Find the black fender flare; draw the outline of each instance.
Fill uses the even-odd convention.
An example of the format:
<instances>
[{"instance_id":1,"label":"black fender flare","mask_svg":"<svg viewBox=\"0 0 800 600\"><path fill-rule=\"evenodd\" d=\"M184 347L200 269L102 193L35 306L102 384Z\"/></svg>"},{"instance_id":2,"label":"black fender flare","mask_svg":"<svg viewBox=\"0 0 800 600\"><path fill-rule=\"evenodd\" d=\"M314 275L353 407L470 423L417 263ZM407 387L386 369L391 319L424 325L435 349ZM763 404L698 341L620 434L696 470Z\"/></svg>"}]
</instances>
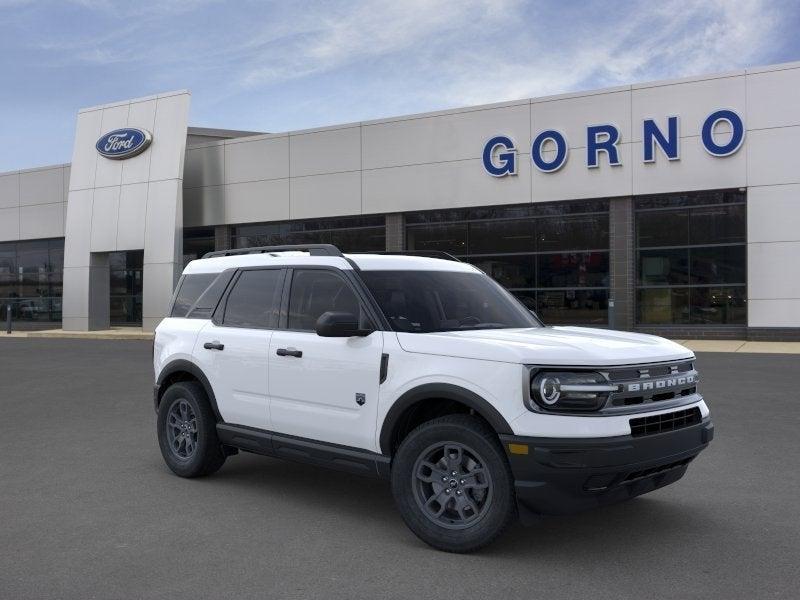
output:
<instances>
[{"instance_id":1,"label":"black fender flare","mask_svg":"<svg viewBox=\"0 0 800 600\"><path fill-rule=\"evenodd\" d=\"M158 403L165 390L162 390L163 382L171 375L175 373L182 372L188 373L200 382L204 389L211 405L212 410L218 423L224 422L219 411L215 395L212 387L208 379L199 367L190 361L183 359L177 359L168 363L163 367L156 380L155 408L158 410Z\"/></svg>"},{"instance_id":2,"label":"black fender flare","mask_svg":"<svg viewBox=\"0 0 800 600\"><path fill-rule=\"evenodd\" d=\"M430 383L418 386L405 392L397 399L388 412L382 424L379 439L380 447L383 454L390 455L392 450L391 445L393 432L400 419L407 409L417 403L431 398L451 400L463 404L472 409L487 421L496 433L510 435L514 433L507 421L494 406L481 396L470 390L453 384L441 383Z\"/></svg>"}]
</instances>

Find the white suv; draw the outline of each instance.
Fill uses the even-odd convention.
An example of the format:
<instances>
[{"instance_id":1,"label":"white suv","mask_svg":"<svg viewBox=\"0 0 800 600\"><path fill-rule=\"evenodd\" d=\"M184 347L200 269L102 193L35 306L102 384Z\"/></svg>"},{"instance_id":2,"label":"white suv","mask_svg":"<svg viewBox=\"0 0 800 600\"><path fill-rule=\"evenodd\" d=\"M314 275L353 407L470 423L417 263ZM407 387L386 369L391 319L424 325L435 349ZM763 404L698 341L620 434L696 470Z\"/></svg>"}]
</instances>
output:
<instances>
[{"instance_id":1,"label":"white suv","mask_svg":"<svg viewBox=\"0 0 800 600\"><path fill-rule=\"evenodd\" d=\"M714 436L708 408L698 392L694 353L675 343L649 335L574 327L548 327L492 279L473 266L453 259L407 254L344 254L330 244L257 248L212 253L187 265L174 296L171 315L157 327L154 346L155 400L159 443L166 463L178 476L193 477L210 474L240 450L389 479L399 511L412 532L434 547L453 552L473 551L495 539L516 517L566 513L634 497L676 481Z\"/></svg>"}]
</instances>

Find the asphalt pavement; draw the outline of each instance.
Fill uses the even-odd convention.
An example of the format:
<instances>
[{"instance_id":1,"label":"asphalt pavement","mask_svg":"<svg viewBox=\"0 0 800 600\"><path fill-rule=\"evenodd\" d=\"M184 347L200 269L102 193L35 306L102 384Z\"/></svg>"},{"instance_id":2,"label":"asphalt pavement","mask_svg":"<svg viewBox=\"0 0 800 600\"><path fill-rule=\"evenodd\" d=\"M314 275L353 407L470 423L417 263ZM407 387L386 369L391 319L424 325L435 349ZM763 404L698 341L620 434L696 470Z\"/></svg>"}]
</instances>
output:
<instances>
[{"instance_id":1,"label":"asphalt pavement","mask_svg":"<svg viewBox=\"0 0 800 600\"><path fill-rule=\"evenodd\" d=\"M401 522L386 483L246 454L232 457L214 477L187 481L172 475L163 464L155 439L150 342L0 338L0 599L269 598L371 599L392 598L592 599L799 598L800 592L800 394L795 380L800 374L800 356L773 354L698 354L701 386L715 421L716 438L679 483L623 504L568 517L550 518L531 528L516 527L488 549L468 556L439 553L420 542Z\"/></svg>"}]
</instances>

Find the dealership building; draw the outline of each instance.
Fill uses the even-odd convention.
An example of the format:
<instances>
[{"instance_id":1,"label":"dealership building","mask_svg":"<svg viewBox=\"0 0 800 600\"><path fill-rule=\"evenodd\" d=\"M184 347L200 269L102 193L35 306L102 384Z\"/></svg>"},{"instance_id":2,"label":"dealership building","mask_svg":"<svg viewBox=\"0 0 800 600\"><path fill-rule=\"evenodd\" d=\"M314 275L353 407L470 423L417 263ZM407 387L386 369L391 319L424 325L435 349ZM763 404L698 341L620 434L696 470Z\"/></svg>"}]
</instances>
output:
<instances>
[{"instance_id":1,"label":"dealership building","mask_svg":"<svg viewBox=\"0 0 800 600\"><path fill-rule=\"evenodd\" d=\"M190 94L184 90L79 110L71 164L0 173L0 319L10 307L16 328L106 329L117 324L153 329L165 315L183 264L212 250L283 244L333 243L345 251L444 251L480 267L538 313L547 324L573 324L652 332L679 338L800 339L800 62L676 80L655 82L282 133L263 133L188 127Z\"/></svg>"}]
</instances>

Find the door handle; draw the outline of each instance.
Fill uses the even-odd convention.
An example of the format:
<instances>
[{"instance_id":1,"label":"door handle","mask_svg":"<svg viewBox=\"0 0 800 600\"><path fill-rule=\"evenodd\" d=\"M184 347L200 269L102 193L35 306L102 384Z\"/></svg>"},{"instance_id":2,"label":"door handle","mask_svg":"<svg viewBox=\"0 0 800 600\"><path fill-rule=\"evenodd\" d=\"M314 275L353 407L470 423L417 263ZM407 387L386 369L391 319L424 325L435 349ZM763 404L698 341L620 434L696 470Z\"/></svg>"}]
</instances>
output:
<instances>
[{"instance_id":1,"label":"door handle","mask_svg":"<svg viewBox=\"0 0 800 600\"><path fill-rule=\"evenodd\" d=\"M277 356L289 356L298 358L302 358L302 351L291 348L278 348L276 352Z\"/></svg>"},{"instance_id":2,"label":"door handle","mask_svg":"<svg viewBox=\"0 0 800 600\"><path fill-rule=\"evenodd\" d=\"M224 345L217 341L213 341L215 342L208 342L204 343L203 347L206 349L211 350L217 350L221 351L224 349Z\"/></svg>"}]
</instances>

